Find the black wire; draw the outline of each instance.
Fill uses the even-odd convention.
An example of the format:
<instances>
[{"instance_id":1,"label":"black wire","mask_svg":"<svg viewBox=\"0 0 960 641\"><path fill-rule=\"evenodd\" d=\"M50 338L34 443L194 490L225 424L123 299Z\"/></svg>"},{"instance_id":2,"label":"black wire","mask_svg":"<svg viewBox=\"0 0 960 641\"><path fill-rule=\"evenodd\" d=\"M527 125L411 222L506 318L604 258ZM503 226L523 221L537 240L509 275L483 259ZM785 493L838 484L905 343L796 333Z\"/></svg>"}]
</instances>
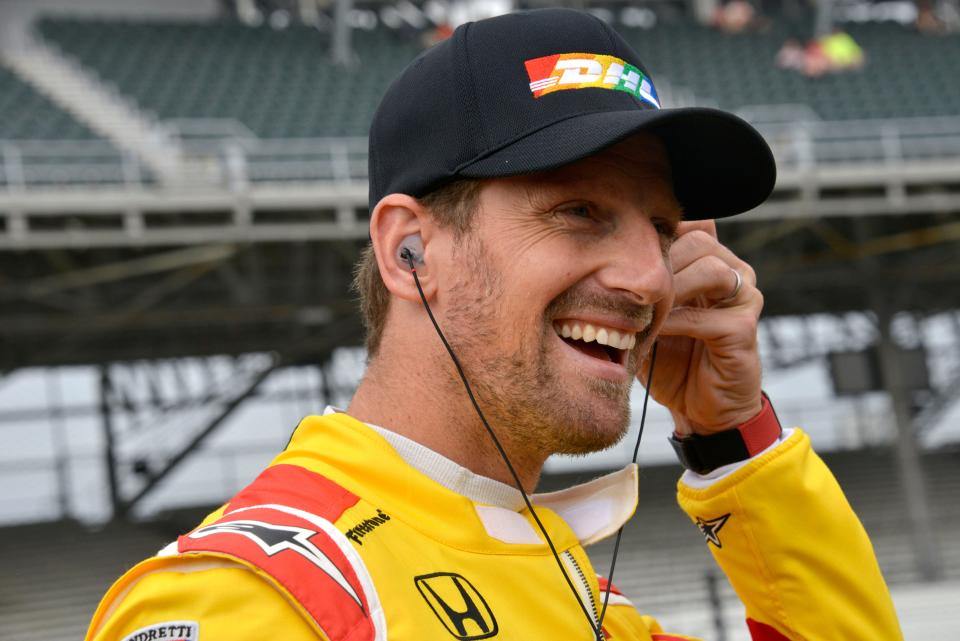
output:
<instances>
[{"instance_id":1,"label":"black wire","mask_svg":"<svg viewBox=\"0 0 960 641\"><path fill-rule=\"evenodd\" d=\"M637 462L640 443L642 438L652 382L652 378L656 359L657 349L657 344L655 341L651 350L651 356L638 435L633 453L632 464ZM624 526L622 524L616 535L610 569L607 575L607 585L600 614L598 620L597 627L602 629L602 625L607 609L613 583L613 576L615 569Z\"/></svg>"},{"instance_id":2,"label":"black wire","mask_svg":"<svg viewBox=\"0 0 960 641\"><path fill-rule=\"evenodd\" d=\"M527 495L517 474L498 438L488 423L477 402L460 363L436 321L422 289L412 258L409 254L403 257L408 263L421 299L429 318L455 366L474 408L494 443L515 482L517 488L521 493L523 500L544 537L563 576L585 616L598 641L603 641L602 632L599 624L595 624L591 616L566 571L553 542L546 530Z\"/></svg>"}]
</instances>

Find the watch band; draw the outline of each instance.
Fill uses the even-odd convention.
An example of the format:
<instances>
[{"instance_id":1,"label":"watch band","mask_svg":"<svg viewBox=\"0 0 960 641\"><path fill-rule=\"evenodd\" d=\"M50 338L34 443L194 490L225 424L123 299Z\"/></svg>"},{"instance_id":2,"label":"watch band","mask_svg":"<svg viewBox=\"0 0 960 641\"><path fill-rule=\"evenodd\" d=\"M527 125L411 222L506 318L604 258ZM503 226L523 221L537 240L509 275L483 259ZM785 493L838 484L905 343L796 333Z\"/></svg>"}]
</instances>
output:
<instances>
[{"instance_id":1,"label":"watch band","mask_svg":"<svg viewBox=\"0 0 960 641\"><path fill-rule=\"evenodd\" d=\"M680 438L675 435L670 435L669 440L681 463L684 467L699 474L706 474L721 466L746 460L761 452L772 444L780 437L782 430L779 420L766 394L762 393L762 408L758 414L746 422L733 428L708 435L694 434Z\"/></svg>"}]
</instances>

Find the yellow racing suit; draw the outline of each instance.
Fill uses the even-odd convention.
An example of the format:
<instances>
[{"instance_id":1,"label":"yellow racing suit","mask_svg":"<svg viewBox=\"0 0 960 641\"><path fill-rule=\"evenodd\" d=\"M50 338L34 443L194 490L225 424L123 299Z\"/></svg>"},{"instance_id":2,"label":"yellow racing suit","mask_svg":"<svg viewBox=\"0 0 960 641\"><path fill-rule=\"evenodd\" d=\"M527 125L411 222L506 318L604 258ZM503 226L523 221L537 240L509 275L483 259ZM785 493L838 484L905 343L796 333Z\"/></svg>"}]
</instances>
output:
<instances>
[{"instance_id":1,"label":"yellow racing suit","mask_svg":"<svg viewBox=\"0 0 960 641\"><path fill-rule=\"evenodd\" d=\"M527 509L477 501L448 488L405 459L380 431L341 413L304 418L287 447L253 483L160 553L132 568L110 588L93 617L87 641L225 640L434 641L491 639L495 641L590 641L595 638L584 613L596 621L605 581L596 576L583 547L612 533L634 513L637 475L635 465L569 490L534 496L538 513L578 594L574 597ZM795 428L784 440L717 481L699 484L682 480L678 486L679 503L706 538L709 547L745 605L754 641L891 641L902 638L891 601L866 534L825 464L812 452L807 435ZM639 613L624 596L614 591L602 628L612 641L665 641L691 638L663 631L655 619Z\"/></svg>"}]
</instances>

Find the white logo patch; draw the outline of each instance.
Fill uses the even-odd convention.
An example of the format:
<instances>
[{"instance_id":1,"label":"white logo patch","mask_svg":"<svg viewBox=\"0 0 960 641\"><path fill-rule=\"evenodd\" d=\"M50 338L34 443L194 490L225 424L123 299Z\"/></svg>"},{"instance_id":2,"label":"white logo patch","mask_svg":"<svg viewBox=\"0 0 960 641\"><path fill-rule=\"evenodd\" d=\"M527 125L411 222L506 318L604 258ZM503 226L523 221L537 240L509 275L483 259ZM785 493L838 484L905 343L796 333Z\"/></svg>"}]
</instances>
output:
<instances>
[{"instance_id":1,"label":"white logo patch","mask_svg":"<svg viewBox=\"0 0 960 641\"><path fill-rule=\"evenodd\" d=\"M153 624L139 629L124 637L121 641L158 641L162 639L169 641L199 641L199 623L195 621L185 621L169 621Z\"/></svg>"}]
</instances>

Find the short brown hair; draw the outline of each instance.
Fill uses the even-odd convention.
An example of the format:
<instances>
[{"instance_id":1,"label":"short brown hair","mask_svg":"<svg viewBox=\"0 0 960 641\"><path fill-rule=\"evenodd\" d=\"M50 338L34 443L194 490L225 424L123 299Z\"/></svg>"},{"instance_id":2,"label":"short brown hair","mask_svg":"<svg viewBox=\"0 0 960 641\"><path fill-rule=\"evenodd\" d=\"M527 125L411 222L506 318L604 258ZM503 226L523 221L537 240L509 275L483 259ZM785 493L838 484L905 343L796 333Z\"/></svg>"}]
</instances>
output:
<instances>
[{"instance_id":1,"label":"short brown hair","mask_svg":"<svg viewBox=\"0 0 960 641\"><path fill-rule=\"evenodd\" d=\"M363 324L366 330L366 345L369 359L374 357L379 349L388 312L390 295L382 280L372 242L363 251L354 271L353 288L358 295ZM418 200L440 226L452 228L455 239L459 239L470 229L478 203L481 181L472 179L458 179L440 187Z\"/></svg>"}]
</instances>

